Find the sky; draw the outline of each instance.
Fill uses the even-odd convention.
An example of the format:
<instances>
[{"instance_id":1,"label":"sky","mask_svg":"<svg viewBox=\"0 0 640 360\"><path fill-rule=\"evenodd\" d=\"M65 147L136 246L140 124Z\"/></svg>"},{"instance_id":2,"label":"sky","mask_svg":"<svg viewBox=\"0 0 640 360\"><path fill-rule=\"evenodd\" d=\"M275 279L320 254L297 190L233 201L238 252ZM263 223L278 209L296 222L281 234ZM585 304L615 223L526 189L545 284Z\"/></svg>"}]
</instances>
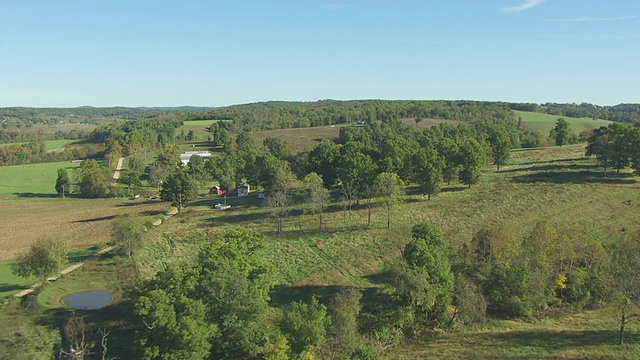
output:
<instances>
[{"instance_id":1,"label":"sky","mask_svg":"<svg viewBox=\"0 0 640 360\"><path fill-rule=\"evenodd\" d=\"M0 0L0 106L64 107L87 106L218 106L274 100L311 101L326 99L457 99L520 102L587 102L602 105L640 102L640 0L346 0L238 0L234 1L192 0L169 1L159 0Z\"/></svg>"}]
</instances>

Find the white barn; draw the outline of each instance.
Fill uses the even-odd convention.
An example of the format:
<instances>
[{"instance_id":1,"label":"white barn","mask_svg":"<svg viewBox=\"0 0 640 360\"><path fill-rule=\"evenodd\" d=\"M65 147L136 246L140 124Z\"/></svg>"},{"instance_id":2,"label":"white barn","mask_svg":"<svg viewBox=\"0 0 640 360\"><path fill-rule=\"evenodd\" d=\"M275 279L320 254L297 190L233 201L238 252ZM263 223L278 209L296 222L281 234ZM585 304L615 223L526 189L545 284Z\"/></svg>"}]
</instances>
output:
<instances>
[{"instance_id":1,"label":"white barn","mask_svg":"<svg viewBox=\"0 0 640 360\"><path fill-rule=\"evenodd\" d=\"M211 153L208 151L188 151L180 155L180 158L182 166L186 166L193 155L195 155L199 156L203 158L203 160L209 160L211 157Z\"/></svg>"}]
</instances>

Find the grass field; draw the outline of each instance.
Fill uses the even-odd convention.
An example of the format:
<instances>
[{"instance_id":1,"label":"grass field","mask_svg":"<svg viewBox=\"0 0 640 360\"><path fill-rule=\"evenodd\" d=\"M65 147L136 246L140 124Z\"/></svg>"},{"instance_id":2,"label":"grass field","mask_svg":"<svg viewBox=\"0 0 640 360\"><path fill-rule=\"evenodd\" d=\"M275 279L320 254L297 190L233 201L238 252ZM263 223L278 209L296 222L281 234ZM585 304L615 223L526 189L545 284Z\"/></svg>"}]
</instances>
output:
<instances>
[{"instance_id":1,"label":"grass field","mask_svg":"<svg viewBox=\"0 0 640 360\"><path fill-rule=\"evenodd\" d=\"M50 151L58 149L62 147L68 143L72 141L70 140L47 140L49 141L45 141L45 147L46 151ZM26 142L21 142L17 143L0 143L0 147L5 146L18 145L22 144L26 144Z\"/></svg>"},{"instance_id":2,"label":"grass field","mask_svg":"<svg viewBox=\"0 0 640 360\"><path fill-rule=\"evenodd\" d=\"M442 193L428 200L410 187L406 201L394 211L391 229L387 229L382 208L374 208L372 227L366 227L366 209L362 206L356 208L350 218L337 203L328 208L325 215L325 231L317 230L317 217L302 211L301 207L294 209L281 234L275 233L275 223L254 193L247 198L227 197L232 207L229 211L212 211L211 206L222 199L215 197L203 197L192 203L181 213L147 235L148 245L135 261L147 276L172 261L188 257L201 244L185 239L185 234L194 231L211 231L213 236L237 226L257 229L269 235L267 259L278 271L279 285L272 294L273 304L300 294L330 294L343 285L365 288L379 286L376 279L385 260L398 257L400 249L409 241L411 228L416 222L429 221L440 226L451 245L457 247L466 242L483 226L503 224L511 227L517 235L525 236L539 220L551 220L563 232L575 238L593 238L605 242L616 241L625 235L621 228L631 231L640 228L640 183L628 172L603 178L593 159L583 158L584 145L517 150L512 153L512 162L499 171L487 166L479 184L469 189L458 184L445 187ZM632 323L629 328L628 345L616 347L617 309L603 309L530 322L492 319L480 327L435 334L428 340L389 349L382 359L537 359L548 358L591 359L606 358L635 359L640 351L639 323ZM108 256L45 288L38 298L38 310L25 316L5 311L7 327L25 320L57 324L70 312L59 302L63 296L80 290L102 288L113 291L117 301L107 309L87 313L88 320L97 326L107 326L114 331L114 347L125 346L135 330L131 306L123 296L125 292L127 267ZM35 205L31 211L66 202L43 198L51 203ZM120 206L116 200L104 200L101 207ZM99 218L82 224L103 223ZM9 214L0 213L2 220Z\"/></svg>"},{"instance_id":3,"label":"grass field","mask_svg":"<svg viewBox=\"0 0 640 360\"><path fill-rule=\"evenodd\" d=\"M404 118L400 120L406 125L414 129L423 130L430 127L438 125L442 123L449 124L456 126L462 123L461 121L455 120L430 119L423 118L417 125L414 118Z\"/></svg>"},{"instance_id":4,"label":"grass field","mask_svg":"<svg viewBox=\"0 0 640 360\"><path fill-rule=\"evenodd\" d=\"M30 164L25 165L7 166L2 167L0 173L0 194L33 194L29 196L37 194L46 195L52 195L56 194L55 185L58 169L63 168L67 170L69 176L73 178L73 172L81 166L81 163L73 163L66 161L66 162Z\"/></svg>"},{"instance_id":5,"label":"grass field","mask_svg":"<svg viewBox=\"0 0 640 360\"><path fill-rule=\"evenodd\" d=\"M71 141L72 140L52 140L48 141L45 141L45 145L46 151L52 151L61 148Z\"/></svg>"},{"instance_id":6,"label":"grass field","mask_svg":"<svg viewBox=\"0 0 640 360\"><path fill-rule=\"evenodd\" d=\"M303 128L281 129L256 132L251 134L255 142L260 146L262 146L263 140L269 137L276 137L288 144L289 150L294 154L304 150L312 150L323 139L336 139L339 134L340 127L345 125L337 125L333 126L311 127Z\"/></svg>"},{"instance_id":7,"label":"grass field","mask_svg":"<svg viewBox=\"0 0 640 360\"><path fill-rule=\"evenodd\" d=\"M518 111L514 111L516 120L520 117L522 117L523 122L529 130L534 130L546 135L554 128L558 118L563 118L568 121L573 132L577 134L585 130L591 130L603 126L607 126L612 122L605 120L594 120L590 118L577 118L561 116L532 112Z\"/></svg>"},{"instance_id":8,"label":"grass field","mask_svg":"<svg viewBox=\"0 0 640 360\"><path fill-rule=\"evenodd\" d=\"M399 249L409 240L411 228L416 222L429 221L441 227L452 246L457 247L469 241L475 233L485 226L504 224L511 227L518 236L525 236L538 221L549 220L570 236L608 241L616 241L625 235L620 229L640 229L640 183L628 172L604 179L592 159L583 157L584 145L513 151L511 164L496 172L494 168L486 168L480 183L470 189L457 184L444 187L442 193L428 200L410 187L407 201L394 211L392 229L386 229L384 211L379 207L373 208L373 226L366 227L367 210L364 206L356 207L350 217L345 215L340 205L335 203L327 209L325 216L325 231L317 231L317 217L304 213L302 207L295 209L292 216L287 220L282 234L276 234L273 220L255 197L255 193L247 199L229 198L232 210L223 212L211 212L211 207L218 199L203 199L186 208L164 232L179 238L186 232L196 229L219 231L235 226L254 228L268 233L273 239L270 261L281 270L282 282L303 285L344 284L365 285L370 283L369 277L379 271L382 262L397 254ZM163 257L154 253L153 258ZM334 201L340 196L334 193Z\"/></svg>"}]
</instances>

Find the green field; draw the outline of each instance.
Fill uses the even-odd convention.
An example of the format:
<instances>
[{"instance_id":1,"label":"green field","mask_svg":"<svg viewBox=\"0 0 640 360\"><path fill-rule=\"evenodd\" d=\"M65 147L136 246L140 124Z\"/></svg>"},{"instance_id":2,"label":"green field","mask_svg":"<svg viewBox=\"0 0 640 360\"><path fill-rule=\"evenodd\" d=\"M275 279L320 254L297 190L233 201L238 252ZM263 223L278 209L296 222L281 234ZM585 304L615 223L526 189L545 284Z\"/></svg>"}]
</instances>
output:
<instances>
[{"instance_id":1,"label":"green field","mask_svg":"<svg viewBox=\"0 0 640 360\"><path fill-rule=\"evenodd\" d=\"M227 121L225 120L193 120L189 121L184 121L183 127L184 126L188 127L195 126L205 126L207 127L214 123L221 121Z\"/></svg>"},{"instance_id":2,"label":"green field","mask_svg":"<svg viewBox=\"0 0 640 360\"><path fill-rule=\"evenodd\" d=\"M72 141L70 140L49 140L45 141L45 147L46 151L50 151L58 149L62 147L68 143ZM17 143L0 143L0 147L5 146L18 145L22 144L26 144L28 142L21 142Z\"/></svg>"},{"instance_id":3,"label":"green field","mask_svg":"<svg viewBox=\"0 0 640 360\"><path fill-rule=\"evenodd\" d=\"M527 129L537 131L545 135L549 133L555 126L558 118L563 118L569 122L572 131L577 134L585 130L591 130L603 126L607 126L612 122L605 120L594 120L590 118L577 118L545 114L541 113L520 111L514 111L516 120L521 117Z\"/></svg>"},{"instance_id":4,"label":"green field","mask_svg":"<svg viewBox=\"0 0 640 360\"><path fill-rule=\"evenodd\" d=\"M49 141L45 141L45 145L46 151L52 151L61 148L71 141L69 140L53 140Z\"/></svg>"},{"instance_id":5,"label":"green field","mask_svg":"<svg viewBox=\"0 0 640 360\"><path fill-rule=\"evenodd\" d=\"M80 162L75 163L67 162L30 164L25 165L5 166L0 169L0 194L28 193L37 194L56 194L54 187L56 181L58 169L63 168L67 170L69 176L73 178L73 171L77 169L81 166Z\"/></svg>"}]
</instances>

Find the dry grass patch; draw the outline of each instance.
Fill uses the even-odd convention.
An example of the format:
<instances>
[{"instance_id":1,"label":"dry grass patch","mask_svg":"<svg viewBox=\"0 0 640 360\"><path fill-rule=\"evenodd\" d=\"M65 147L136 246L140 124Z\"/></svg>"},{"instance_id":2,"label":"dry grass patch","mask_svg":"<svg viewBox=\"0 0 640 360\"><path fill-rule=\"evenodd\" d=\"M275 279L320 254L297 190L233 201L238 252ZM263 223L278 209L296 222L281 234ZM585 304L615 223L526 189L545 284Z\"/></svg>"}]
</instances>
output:
<instances>
[{"instance_id":1,"label":"dry grass patch","mask_svg":"<svg viewBox=\"0 0 640 360\"><path fill-rule=\"evenodd\" d=\"M167 204L156 201L151 202L135 201L126 201L111 199L84 199L34 198L2 202L0 208L0 250L0 260L11 259L28 250L30 246L38 240L44 238L59 238L67 241L67 245L71 249L83 248L110 241L112 234L111 222L116 215L127 212L139 212L151 217L167 209Z\"/></svg>"}]
</instances>

